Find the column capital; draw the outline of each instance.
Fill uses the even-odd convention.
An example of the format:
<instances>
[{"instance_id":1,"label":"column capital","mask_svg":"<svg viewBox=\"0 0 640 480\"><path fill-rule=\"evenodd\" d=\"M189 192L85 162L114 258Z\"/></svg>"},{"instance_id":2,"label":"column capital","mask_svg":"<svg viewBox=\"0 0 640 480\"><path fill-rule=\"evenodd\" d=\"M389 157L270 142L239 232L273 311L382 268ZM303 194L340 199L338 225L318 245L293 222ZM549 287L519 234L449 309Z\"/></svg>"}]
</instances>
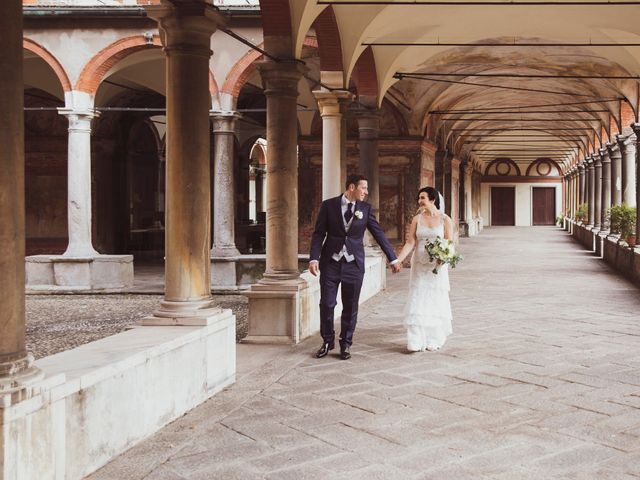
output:
<instances>
[{"instance_id":1,"label":"column capital","mask_svg":"<svg viewBox=\"0 0 640 480\"><path fill-rule=\"evenodd\" d=\"M235 111L228 111L210 110L209 115L213 122L213 132L216 134L235 134L235 125L236 121L243 117L241 114Z\"/></svg>"},{"instance_id":2,"label":"column capital","mask_svg":"<svg viewBox=\"0 0 640 480\"><path fill-rule=\"evenodd\" d=\"M274 95L297 98L298 94L298 82L308 68L301 63L296 61L285 61L277 62L270 60L257 62L257 67L261 76L264 86L264 92L266 96Z\"/></svg>"},{"instance_id":3,"label":"column capital","mask_svg":"<svg viewBox=\"0 0 640 480\"><path fill-rule=\"evenodd\" d=\"M178 54L186 54L209 58L213 54L210 48L211 36L219 27L226 24L226 20L217 7L199 0L187 0L176 3L166 0L161 0L161 4L144 7L148 16L158 22L162 44L167 55Z\"/></svg>"},{"instance_id":4,"label":"column capital","mask_svg":"<svg viewBox=\"0 0 640 480\"><path fill-rule=\"evenodd\" d=\"M612 160L615 159L621 158L622 154L622 149L619 143L615 142L608 144L609 157L610 156Z\"/></svg>"},{"instance_id":5,"label":"column capital","mask_svg":"<svg viewBox=\"0 0 640 480\"><path fill-rule=\"evenodd\" d=\"M635 123L631 123L630 126L632 129L636 137L636 142L639 143L638 140L640 137L640 123L633 122Z\"/></svg>"},{"instance_id":6,"label":"column capital","mask_svg":"<svg viewBox=\"0 0 640 480\"><path fill-rule=\"evenodd\" d=\"M101 115L98 111L91 109L77 109L62 107L57 109L59 114L67 117L69 124L68 132L80 132L91 133L91 121L95 118L99 117Z\"/></svg>"},{"instance_id":7,"label":"column capital","mask_svg":"<svg viewBox=\"0 0 640 480\"><path fill-rule=\"evenodd\" d=\"M353 100L354 96L351 92L344 90L334 90L330 91L322 90L312 92L316 99L320 110L320 114L322 117L329 116L342 116L342 110L341 106L345 103Z\"/></svg>"},{"instance_id":8,"label":"column capital","mask_svg":"<svg viewBox=\"0 0 640 480\"><path fill-rule=\"evenodd\" d=\"M586 162L584 159L579 162L576 165L580 173L584 173L584 171L586 167Z\"/></svg>"},{"instance_id":9,"label":"column capital","mask_svg":"<svg viewBox=\"0 0 640 480\"><path fill-rule=\"evenodd\" d=\"M601 162L601 157L600 153L593 153L592 155L593 165L596 167L600 167L602 163Z\"/></svg>"},{"instance_id":10,"label":"column capital","mask_svg":"<svg viewBox=\"0 0 640 480\"><path fill-rule=\"evenodd\" d=\"M625 150L631 148L632 146L635 147L636 143L636 135L634 134L625 135L621 134L616 135L616 140L620 150Z\"/></svg>"},{"instance_id":11,"label":"column capital","mask_svg":"<svg viewBox=\"0 0 640 480\"><path fill-rule=\"evenodd\" d=\"M609 151L606 145L606 143L604 147L599 149L599 153L600 159L602 163L610 163Z\"/></svg>"},{"instance_id":12,"label":"column capital","mask_svg":"<svg viewBox=\"0 0 640 480\"><path fill-rule=\"evenodd\" d=\"M359 135L361 139L377 139L379 135L381 115L379 109L371 110L361 107L351 110L351 112L358 122Z\"/></svg>"}]
</instances>

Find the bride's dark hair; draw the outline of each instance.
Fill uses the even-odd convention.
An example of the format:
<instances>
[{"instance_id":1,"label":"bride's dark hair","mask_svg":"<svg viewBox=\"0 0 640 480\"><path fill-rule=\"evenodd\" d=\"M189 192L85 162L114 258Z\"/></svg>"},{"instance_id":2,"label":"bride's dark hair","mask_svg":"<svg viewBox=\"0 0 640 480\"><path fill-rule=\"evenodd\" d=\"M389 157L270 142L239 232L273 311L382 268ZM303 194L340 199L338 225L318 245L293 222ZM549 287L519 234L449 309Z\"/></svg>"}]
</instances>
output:
<instances>
[{"instance_id":1,"label":"bride's dark hair","mask_svg":"<svg viewBox=\"0 0 640 480\"><path fill-rule=\"evenodd\" d=\"M440 203L439 194L437 190L433 187L427 186L429 187L424 187L419 190L417 196L417 200L419 199L420 193L425 192L430 200L435 202L435 207L440 210Z\"/></svg>"}]
</instances>

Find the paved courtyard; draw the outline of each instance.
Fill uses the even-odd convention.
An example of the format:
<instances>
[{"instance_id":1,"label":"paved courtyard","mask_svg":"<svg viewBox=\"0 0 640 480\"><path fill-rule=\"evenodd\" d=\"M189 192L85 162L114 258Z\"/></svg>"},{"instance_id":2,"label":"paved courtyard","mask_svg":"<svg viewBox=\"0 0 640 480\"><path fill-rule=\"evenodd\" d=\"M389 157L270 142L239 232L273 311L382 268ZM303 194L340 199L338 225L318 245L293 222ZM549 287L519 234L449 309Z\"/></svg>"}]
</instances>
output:
<instances>
[{"instance_id":1,"label":"paved courtyard","mask_svg":"<svg viewBox=\"0 0 640 480\"><path fill-rule=\"evenodd\" d=\"M401 317L409 271L389 277L387 290L362 306L351 361L340 361L336 355L318 360L311 356L320 343L317 337L293 348L238 345L238 382L88 477L93 480L270 479L334 479L523 480L534 479L615 480L640 479L640 290L614 273L557 228L487 228L480 236L460 241L465 260L451 275L454 333L442 351L407 354Z\"/></svg>"}]
</instances>

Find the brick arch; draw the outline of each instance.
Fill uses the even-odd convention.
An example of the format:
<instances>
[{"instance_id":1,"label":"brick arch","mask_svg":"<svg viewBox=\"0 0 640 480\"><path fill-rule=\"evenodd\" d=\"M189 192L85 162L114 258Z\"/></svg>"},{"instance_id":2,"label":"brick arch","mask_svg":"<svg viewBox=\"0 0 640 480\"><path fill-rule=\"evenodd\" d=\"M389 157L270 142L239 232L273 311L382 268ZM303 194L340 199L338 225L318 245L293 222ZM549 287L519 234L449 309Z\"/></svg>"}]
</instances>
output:
<instances>
[{"instance_id":1,"label":"brick arch","mask_svg":"<svg viewBox=\"0 0 640 480\"><path fill-rule=\"evenodd\" d=\"M623 128L628 127L635 122L636 116L634 110L630 104L625 99L620 102L620 122Z\"/></svg>"},{"instance_id":2,"label":"brick arch","mask_svg":"<svg viewBox=\"0 0 640 480\"><path fill-rule=\"evenodd\" d=\"M504 157L500 157L493 160L486 166L485 170L484 175L487 176L490 169L494 164L501 163L506 163L510 165L515 170L516 174L515 176L520 176L522 175L521 171L519 167L512 159Z\"/></svg>"},{"instance_id":3,"label":"brick arch","mask_svg":"<svg viewBox=\"0 0 640 480\"><path fill-rule=\"evenodd\" d=\"M361 54L356 63L352 73L352 78L356 87L359 96L364 96L377 97L378 93L378 84L375 60L371 46L368 46Z\"/></svg>"},{"instance_id":4,"label":"brick arch","mask_svg":"<svg viewBox=\"0 0 640 480\"><path fill-rule=\"evenodd\" d=\"M236 99L239 95L240 91L250 76L256 69L256 62L261 59L262 55L257 50L250 50L235 64L229 72L222 87L221 92L229 94ZM318 48L318 44L316 39L311 37L306 37L303 45L313 48ZM264 49L264 43L258 46Z\"/></svg>"},{"instance_id":5,"label":"brick arch","mask_svg":"<svg viewBox=\"0 0 640 480\"><path fill-rule=\"evenodd\" d=\"M317 35L320 65L321 71L343 71L342 47L340 33L337 23L333 7L329 6L314 20L313 27Z\"/></svg>"},{"instance_id":6,"label":"brick arch","mask_svg":"<svg viewBox=\"0 0 640 480\"><path fill-rule=\"evenodd\" d=\"M158 36L154 35L152 43L148 43L143 37L139 36L129 37L118 40L100 51L85 65L76 84L76 90L83 91L91 94L95 94L106 73L116 64L125 57L133 53L149 48L160 48L162 45ZM209 71L209 90L214 95L218 93L218 86L212 71Z\"/></svg>"},{"instance_id":7,"label":"brick arch","mask_svg":"<svg viewBox=\"0 0 640 480\"><path fill-rule=\"evenodd\" d=\"M260 0L260 12L263 29L265 49L271 54L287 58L292 57L294 45L293 36L293 27L291 13L289 4L289 0Z\"/></svg>"},{"instance_id":8,"label":"brick arch","mask_svg":"<svg viewBox=\"0 0 640 480\"><path fill-rule=\"evenodd\" d=\"M154 35L152 43L148 43L142 35L139 35L131 37L123 38L109 45L96 54L84 67L74 89L92 94L95 94L106 73L116 64L121 60L130 54L150 48L158 48L162 47L159 37Z\"/></svg>"},{"instance_id":9,"label":"brick arch","mask_svg":"<svg viewBox=\"0 0 640 480\"><path fill-rule=\"evenodd\" d=\"M46 62L53 70L60 82L64 93L72 90L71 83L67 74L60 62L46 49L31 39L23 38L23 48L35 54Z\"/></svg>"},{"instance_id":10,"label":"brick arch","mask_svg":"<svg viewBox=\"0 0 640 480\"><path fill-rule=\"evenodd\" d=\"M212 95L217 95L219 90L218 86L213 73L210 69L209 71L209 90Z\"/></svg>"},{"instance_id":11,"label":"brick arch","mask_svg":"<svg viewBox=\"0 0 640 480\"><path fill-rule=\"evenodd\" d=\"M558 163L554 160L550 158L539 158L530 163L528 167L527 168L525 175L529 176L533 168L537 168L538 165L542 163L546 163L550 164L556 168L559 173L562 173L562 169ZM551 173L547 174L551 176Z\"/></svg>"}]
</instances>

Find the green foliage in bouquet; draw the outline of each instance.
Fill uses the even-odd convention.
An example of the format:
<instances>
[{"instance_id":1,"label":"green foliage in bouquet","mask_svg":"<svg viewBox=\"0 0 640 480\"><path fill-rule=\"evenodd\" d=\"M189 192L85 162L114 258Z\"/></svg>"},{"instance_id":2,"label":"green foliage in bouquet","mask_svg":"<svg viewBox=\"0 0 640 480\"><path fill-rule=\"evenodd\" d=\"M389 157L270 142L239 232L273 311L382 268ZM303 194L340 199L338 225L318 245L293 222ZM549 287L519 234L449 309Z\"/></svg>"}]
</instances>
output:
<instances>
[{"instance_id":1,"label":"green foliage in bouquet","mask_svg":"<svg viewBox=\"0 0 640 480\"><path fill-rule=\"evenodd\" d=\"M453 269L464 258L455 252L454 245L452 241L438 237L437 236L435 239L427 241L425 245L425 249L431 262L435 261L436 265L432 271L433 274L438 274L438 266L445 264L449 264Z\"/></svg>"}]
</instances>

